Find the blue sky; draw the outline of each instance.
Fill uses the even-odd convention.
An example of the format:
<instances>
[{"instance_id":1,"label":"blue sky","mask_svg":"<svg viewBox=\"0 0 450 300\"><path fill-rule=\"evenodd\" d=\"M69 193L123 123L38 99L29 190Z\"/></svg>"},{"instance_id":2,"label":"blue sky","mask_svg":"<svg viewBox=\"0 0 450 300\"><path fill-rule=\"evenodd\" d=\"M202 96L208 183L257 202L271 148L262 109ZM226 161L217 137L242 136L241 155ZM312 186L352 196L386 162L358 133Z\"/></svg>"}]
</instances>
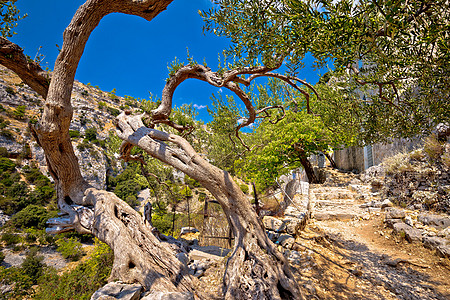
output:
<instances>
[{"instance_id":1,"label":"blue sky","mask_svg":"<svg viewBox=\"0 0 450 300\"><path fill-rule=\"evenodd\" d=\"M102 90L109 91L116 88L118 96L128 95L138 98L149 98L149 92L160 96L168 74L167 65L177 57L181 61L186 61L187 49L197 62L205 61L214 71L218 61L218 54L227 47L228 41L209 33L203 34L202 27L203 23L197 11L212 8L211 0L174 0L167 9L150 22L138 17L119 14L114 14L106 16L90 37L76 74L76 79L81 82L99 86ZM10 39L23 48L26 54L34 58L39 47L43 46L39 53L45 56L41 66L52 69L58 53L57 45L62 45L62 34L77 9L84 1L80 0L19 0L16 4L22 13L27 13L28 17L21 21L15 31L17 35ZM174 103L179 106L184 103L192 103L199 107L199 118L207 122L211 119L203 107L209 104L211 94L219 90L200 81L191 79L179 86L174 94ZM314 83L318 80L317 73L310 68L306 68L299 77Z\"/></svg>"}]
</instances>

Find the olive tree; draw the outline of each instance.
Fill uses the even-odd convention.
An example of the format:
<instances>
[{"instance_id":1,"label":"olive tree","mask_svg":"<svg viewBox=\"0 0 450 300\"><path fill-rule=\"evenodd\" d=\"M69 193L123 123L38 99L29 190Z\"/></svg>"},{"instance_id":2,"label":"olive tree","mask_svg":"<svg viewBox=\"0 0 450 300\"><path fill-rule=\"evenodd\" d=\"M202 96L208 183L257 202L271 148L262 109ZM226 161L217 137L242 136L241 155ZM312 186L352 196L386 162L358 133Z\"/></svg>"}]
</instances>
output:
<instances>
[{"instance_id":1,"label":"olive tree","mask_svg":"<svg viewBox=\"0 0 450 300\"><path fill-rule=\"evenodd\" d=\"M208 298L198 281L189 274L186 266L176 258L174 249L152 233L152 228L143 222L142 217L127 204L112 193L97 189L89 185L82 176L69 136L69 127L73 114L71 95L75 73L89 36L103 17L111 13L124 13L138 16L150 21L170 4L173 0L146 1L122 0L87 0L77 11L64 33L64 41L56 61L51 78L35 63L24 56L20 47L2 38L0 44L0 63L14 71L31 87L45 99L42 117L31 129L34 137L45 153L49 171L55 182L59 209L67 215L51 221L55 232L73 229L83 233L91 233L110 246L114 253L114 262L110 279L141 283L146 289L170 291L190 291L200 298ZM221 205L232 226L235 238L234 248L226 263L223 292L226 299L302 299L301 293L285 257L267 237L261 221L241 190L228 173L212 165L195 151L186 139L179 135L154 129L156 124L167 124L182 132L184 128L168 119L172 111L172 97L175 90L186 79L192 78L204 81L214 86L228 89L243 101L248 113L247 119L238 126L237 130L253 122L258 116L278 107L255 108L248 96L240 86L248 86L253 79L264 76L281 65L281 58L261 66L235 66L229 70L214 72L206 66L193 62L178 67L171 75L162 92L161 104L149 113L135 115L125 112L117 117L117 134L123 141L121 149L123 159L137 159L130 154L133 147L139 147L152 156L190 176L211 192Z\"/></svg>"}]
</instances>

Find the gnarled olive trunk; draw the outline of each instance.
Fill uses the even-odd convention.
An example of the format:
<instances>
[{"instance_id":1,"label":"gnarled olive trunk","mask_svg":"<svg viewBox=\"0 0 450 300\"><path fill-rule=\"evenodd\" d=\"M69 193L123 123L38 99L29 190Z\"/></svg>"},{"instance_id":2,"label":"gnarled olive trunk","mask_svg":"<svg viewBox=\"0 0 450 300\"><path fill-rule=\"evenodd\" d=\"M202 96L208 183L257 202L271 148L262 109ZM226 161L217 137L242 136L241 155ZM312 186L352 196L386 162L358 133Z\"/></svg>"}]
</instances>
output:
<instances>
[{"instance_id":1,"label":"gnarled olive trunk","mask_svg":"<svg viewBox=\"0 0 450 300\"><path fill-rule=\"evenodd\" d=\"M311 164L305 151L300 144L295 144L293 148L297 151L300 162L302 165L304 169L308 179L309 183L315 184L316 183L320 183L314 172L314 170Z\"/></svg>"},{"instance_id":2,"label":"gnarled olive trunk","mask_svg":"<svg viewBox=\"0 0 450 300\"><path fill-rule=\"evenodd\" d=\"M118 117L119 137L127 142L123 146L123 155L128 156L132 146L137 146L156 158L183 172L197 181L213 195L221 205L232 226L235 239L234 248L227 262L224 280L224 291L226 299L301 299L301 294L285 257L268 238L262 223L250 203L241 190L228 173L212 165L195 152L189 143L181 137L145 127L142 121L142 116L128 116L123 114Z\"/></svg>"}]
</instances>

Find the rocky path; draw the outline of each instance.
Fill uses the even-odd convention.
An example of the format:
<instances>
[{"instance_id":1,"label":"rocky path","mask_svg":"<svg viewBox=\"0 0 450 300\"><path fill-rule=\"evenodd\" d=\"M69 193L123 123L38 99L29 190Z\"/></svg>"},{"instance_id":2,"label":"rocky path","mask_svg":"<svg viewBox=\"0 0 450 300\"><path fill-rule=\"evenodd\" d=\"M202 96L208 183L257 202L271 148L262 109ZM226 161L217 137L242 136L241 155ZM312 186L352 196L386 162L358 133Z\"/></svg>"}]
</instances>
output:
<instances>
[{"instance_id":1,"label":"rocky path","mask_svg":"<svg viewBox=\"0 0 450 300\"><path fill-rule=\"evenodd\" d=\"M300 282L308 299L450 299L450 258L439 257L435 250L426 249L422 243L416 241L408 242L404 235L385 225L385 207L381 208L383 201L377 197L377 193L371 193L370 187L354 183L349 178L346 182L329 186L323 185L311 186L310 200L313 205L311 221L297 238L290 255L290 260L295 268ZM426 238L427 232L420 232ZM389 202L383 206L390 206Z\"/></svg>"}]
</instances>

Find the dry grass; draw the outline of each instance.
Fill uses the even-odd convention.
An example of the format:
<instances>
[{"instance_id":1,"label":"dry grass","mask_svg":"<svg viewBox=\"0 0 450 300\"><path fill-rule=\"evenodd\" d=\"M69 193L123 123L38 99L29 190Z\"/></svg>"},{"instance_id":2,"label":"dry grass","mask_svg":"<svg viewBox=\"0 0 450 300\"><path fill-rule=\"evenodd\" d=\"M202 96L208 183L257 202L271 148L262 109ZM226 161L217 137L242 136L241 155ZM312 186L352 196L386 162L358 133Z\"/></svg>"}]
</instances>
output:
<instances>
[{"instance_id":1,"label":"dry grass","mask_svg":"<svg viewBox=\"0 0 450 300\"><path fill-rule=\"evenodd\" d=\"M420 161L424 161L426 157L426 155L423 150L424 149L415 149L417 150L413 150L409 155L412 160Z\"/></svg>"},{"instance_id":2,"label":"dry grass","mask_svg":"<svg viewBox=\"0 0 450 300\"><path fill-rule=\"evenodd\" d=\"M412 171L415 169L414 168L410 161L410 154L408 153L400 153L396 155L391 157L386 158L383 162L386 174L390 175L407 171Z\"/></svg>"},{"instance_id":3,"label":"dry grass","mask_svg":"<svg viewBox=\"0 0 450 300\"><path fill-rule=\"evenodd\" d=\"M439 159L443 153L444 150L442 145L437 139L436 135L431 135L427 137L426 137L424 141L424 150L427 154L431 160L435 160L435 161Z\"/></svg>"},{"instance_id":4,"label":"dry grass","mask_svg":"<svg viewBox=\"0 0 450 300\"><path fill-rule=\"evenodd\" d=\"M448 168L450 168L450 152L447 152L443 154L441 158L444 165Z\"/></svg>"}]
</instances>

